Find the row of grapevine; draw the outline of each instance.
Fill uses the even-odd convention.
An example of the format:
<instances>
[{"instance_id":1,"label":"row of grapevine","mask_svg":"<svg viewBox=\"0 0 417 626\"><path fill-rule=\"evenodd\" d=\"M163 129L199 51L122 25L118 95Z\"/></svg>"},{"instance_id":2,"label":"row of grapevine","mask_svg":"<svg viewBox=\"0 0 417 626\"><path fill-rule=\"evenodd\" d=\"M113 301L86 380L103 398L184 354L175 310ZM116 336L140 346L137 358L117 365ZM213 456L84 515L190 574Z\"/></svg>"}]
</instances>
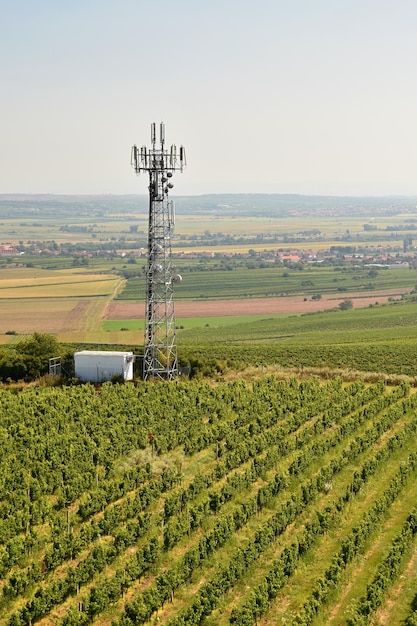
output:
<instances>
[{"instance_id":1,"label":"row of grapevine","mask_svg":"<svg viewBox=\"0 0 417 626\"><path fill-rule=\"evenodd\" d=\"M29 618L32 619L49 611L56 601L52 600L51 598L58 598L66 596L69 590L71 590L73 585L74 577L70 571L68 577L61 581L58 594L54 593L53 588L45 589L41 596L46 598L50 598L49 602L38 602L36 608L30 602L26 606L25 612L22 613L23 617L22 616L23 621L27 621ZM88 600L84 602L84 606L89 606L89 602ZM111 553L113 557L118 554L113 550ZM216 471L220 465L216 464ZM110 554L108 550L106 554ZM115 506L112 510L114 511ZM114 533L114 528L112 532Z\"/></svg>"},{"instance_id":2,"label":"row of grapevine","mask_svg":"<svg viewBox=\"0 0 417 626\"><path fill-rule=\"evenodd\" d=\"M379 455L371 463L367 462L361 472L356 473L355 481L351 483L341 498L335 502L332 508L327 508L320 518L319 529L315 528L306 530L302 537L295 542L290 552L292 556L292 564L289 568L287 553L284 551L279 560L275 561L258 588L252 592L247 602L241 608L232 610L231 623L240 626L251 624L265 612L276 597L278 591L282 589L297 566L300 559L306 556L306 552L318 535L326 531L340 519L340 515L351 500L363 487L367 481L381 466L381 462L386 460L388 452L396 448L391 445L385 449L383 456ZM375 529L373 525L400 492L408 475L416 470L417 464L417 454L410 459L406 472L402 467L394 479L387 493L383 495L362 523L364 530L359 527L354 528L350 537L344 541L338 554L324 576L318 580L309 600L303 606L295 621L298 624L310 624L324 599L339 579L341 570L357 553L363 546L368 533ZM266 593L266 597L260 603L258 598ZM415 516L409 516L412 521Z\"/></svg>"},{"instance_id":3,"label":"row of grapevine","mask_svg":"<svg viewBox=\"0 0 417 626\"><path fill-rule=\"evenodd\" d=\"M339 462L334 462L327 468L323 468L316 479L301 485L301 494L298 500L292 496L276 514L267 522L264 534L258 532L258 539L249 543L248 552L243 553L243 571L251 564L251 560L257 555L258 541L260 553L265 545L265 538L269 537L266 543L271 540L271 536L276 537L279 528L278 534L284 530L307 505L314 501L320 491L334 473L341 470L349 456L354 458L369 444L369 437L367 433L362 439L363 449L357 439L350 452L343 451ZM133 604L128 606L126 610L127 616L135 623L143 623L158 607L158 603L161 599L157 589L147 589L143 596L137 598ZM213 551L206 552L207 542L203 541L204 550L200 552L201 541L197 547L197 553L193 550L185 555L185 568L180 565L171 577L178 585L190 578L196 568L200 567L202 562ZM207 541L209 546L215 545L216 549L222 546L228 538L228 531L231 535L240 527L241 517L236 527L234 518L223 518L216 526L212 540ZM257 499L252 498L244 508L243 524L247 524L248 509L251 517L257 514ZM222 581L218 586L219 592L223 594L225 587L224 576L218 574L215 578ZM198 623L197 613L191 607L190 612L189 623ZM232 560L234 570L241 559L237 553ZM389 415L383 422L387 424L390 420Z\"/></svg>"},{"instance_id":4,"label":"row of grapevine","mask_svg":"<svg viewBox=\"0 0 417 626\"><path fill-rule=\"evenodd\" d=\"M124 625L153 623L156 618L173 625L198 624L252 623L273 608L274 596L265 592L269 572L284 567L285 579L296 574L299 561L314 550L348 513L351 502L360 498L365 484L371 485L376 472L382 472L381 488L388 489L389 481L400 468L414 467L409 449L417 428L415 413L417 398L404 383L390 388L380 382L369 386L358 380L346 386L338 378L322 384L316 379L279 381L271 376L250 383L238 382L211 385L196 380L162 384L83 386L68 388L28 389L18 393L0 391L0 439L4 444L4 455L0 456L0 625L5 626L111 623ZM246 589L250 579L254 596ZM277 549L283 556L277 562Z\"/></svg>"},{"instance_id":5,"label":"row of grapevine","mask_svg":"<svg viewBox=\"0 0 417 626\"><path fill-rule=\"evenodd\" d=\"M234 556L229 566L216 575L215 580L210 581L210 599L207 607L201 597L205 598L205 585L190 608L182 615L172 621L172 626L177 626L181 624L198 624L207 611L215 606L217 597L221 597L230 583L230 567L234 573L232 580L234 584L237 579L252 562L250 558L254 558L254 549L260 553L266 548L265 538L259 541L262 536L259 529L255 541L247 546L247 551L249 559L245 558L245 566L241 571L237 571L236 565L239 561L238 554ZM305 507L316 499L320 486L324 487L323 480L331 479L331 475L325 467L314 482L307 486L302 485L302 495L299 506L294 506L294 498L287 502L283 518L279 511L271 520L279 520L279 526L272 525L273 535L267 534L268 541L275 541L278 535L286 529L287 525L295 519ZM327 529L329 523L328 514L331 510L333 519L335 510L340 513L353 495L359 491L357 479L355 485L351 484L342 498L334 505L333 510L326 509L321 512L320 525L323 523L323 529ZM245 606L241 613L232 612L231 622L243 626L248 623L249 607ZM367 463L361 474L363 477L360 487L381 464L381 457L372 464ZM304 553L312 539L308 530L296 543L299 547L300 553ZM253 622L262 613L257 598L259 592L255 591L252 607L255 606L252 617ZM396 447L394 438L394 443L390 443L384 451L389 453ZM290 548L290 552L295 567L296 560L294 554L295 548ZM410 468L414 471L417 457L410 462ZM312 535L318 535L320 531L313 525ZM288 562L284 569L284 575L288 576ZM382 459L386 459L386 454L382 454ZM411 430L415 433L417 425ZM268 529L271 529L271 525L268 521ZM266 608L268 603L262 604ZM334 469L338 466L333 464Z\"/></svg>"},{"instance_id":6,"label":"row of grapevine","mask_svg":"<svg viewBox=\"0 0 417 626\"><path fill-rule=\"evenodd\" d=\"M407 518L406 522L400 532L394 539L388 554L379 567L377 572L372 581L368 584L365 596L361 597L355 609L355 613L349 617L348 626L354 626L357 624L365 624L369 623L371 616L381 604L385 594L393 582L398 576L404 564L404 556L413 544L417 533L417 510L415 509Z\"/></svg>"}]
</instances>

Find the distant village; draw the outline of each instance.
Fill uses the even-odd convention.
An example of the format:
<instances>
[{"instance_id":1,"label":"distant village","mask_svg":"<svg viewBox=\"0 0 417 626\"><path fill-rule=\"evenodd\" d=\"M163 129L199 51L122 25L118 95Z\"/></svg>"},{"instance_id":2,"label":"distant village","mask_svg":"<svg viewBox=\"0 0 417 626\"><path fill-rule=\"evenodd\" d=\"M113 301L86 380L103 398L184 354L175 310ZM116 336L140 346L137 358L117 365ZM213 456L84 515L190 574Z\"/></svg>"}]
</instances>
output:
<instances>
[{"instance_id":1,"label":"distant village","mask_svg":"<svg viewBox=\"0 0 417 626\"><path fill-rule=\"evenodd\" d=\"M230 258L242 257L265 262L280 262L285 265L298 264L314 264L337 261L354 264L367 264L385 268L407 268L417 264L417 251L412 249L405 252L399 247L379 246L374 250L345 252L341 247L319 250L309 250L296 248L258 251L250 250L246 253L228 252L224 250L220 252L207 251L197 252L173 252L173 256L179 258L211 258L215 257ZM144 249L143 254L147 254Z\"/></svg>"},{"instance_id":2,"label":"distant village","mask_svg":"<svg viewBox=\"0 0 417 626\"><path fill-rule=\"evenodd\" d=\"M292 266L296 264L341 263L367 265L386 269L417 267L417 250L412 244L411 240L406 239L402 246L380 245L375 246L335 245L326 248L324 243L322 249L309 249L296 247L258 250L250 247L246 252L233 250L227 251L227 245L219 246L219 250L208 249L202 246L201 252L196 245L192 251L173 249L173 258L190 259L209 259L216 258L231 259L236 258L245 259L257 265L261 263L281 263L286 266ZM117 256L133 262L137 259L146 257L147 252L145 247L136 248L104 247L93 250L76 246L69 247L55 244L51 247L34 246L26 247L18 247L8 243L0 246L0 257L12 259L14 257L27 255L58 256L72 256L76 258L111 257Z\"/></svg>"}]
</instances>

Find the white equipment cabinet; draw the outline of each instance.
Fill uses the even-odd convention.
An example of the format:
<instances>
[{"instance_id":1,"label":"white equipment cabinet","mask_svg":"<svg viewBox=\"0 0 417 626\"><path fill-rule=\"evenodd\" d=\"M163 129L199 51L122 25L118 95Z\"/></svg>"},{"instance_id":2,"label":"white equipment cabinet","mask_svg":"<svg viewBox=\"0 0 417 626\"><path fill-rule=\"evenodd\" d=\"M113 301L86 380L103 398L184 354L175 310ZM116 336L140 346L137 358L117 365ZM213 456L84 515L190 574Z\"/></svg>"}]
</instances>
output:
<instances>
[{"instance_id":1,"label":"white equipment cabinet","mask_svg":"<svg viewBox=\"0 0 417 626\"><path fill-rule=\"evenodd\" d=\"M75 376L81 381L86 382L97 382L99 383L112 380L113 376L122 376L125 381L133 380L133 366L135 359L133 352L103 351L92 351L85 350L74 353Z\"/></svg>"}]
</instances>

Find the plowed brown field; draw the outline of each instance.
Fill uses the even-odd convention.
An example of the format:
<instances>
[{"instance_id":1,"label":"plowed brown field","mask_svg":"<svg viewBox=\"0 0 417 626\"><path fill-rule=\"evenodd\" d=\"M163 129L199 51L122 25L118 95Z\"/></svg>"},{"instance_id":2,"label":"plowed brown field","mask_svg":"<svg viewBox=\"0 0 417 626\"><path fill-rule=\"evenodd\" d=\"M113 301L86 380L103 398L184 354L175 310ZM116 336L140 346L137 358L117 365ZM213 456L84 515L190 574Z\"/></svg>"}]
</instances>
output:
<instances>
[{"instance_id":1,"label":"plowed brown field","mask_svg":"<svg viewBox=\"0 0 417 626\"><path fill-rule=\"evenodd\" d=\"M298 314L318 311L336 307L346 299L352 300L354 308L366 307L377 302L382 303L387 302L389 298L398 298L405 293L409 293L409 289L395 289L383 291L347 293L342 296L334 294L325 295L319 300L304 300L303 296L293 296L289 297L240 299L236 300L185 301L176 301L175 306L176 318L184 318L260 315L285 314ZM104 315L104 319L111 320L134 319L143 319L145 310L144 303L113 302L108 303Z\"/></svg>"}]
</instances>

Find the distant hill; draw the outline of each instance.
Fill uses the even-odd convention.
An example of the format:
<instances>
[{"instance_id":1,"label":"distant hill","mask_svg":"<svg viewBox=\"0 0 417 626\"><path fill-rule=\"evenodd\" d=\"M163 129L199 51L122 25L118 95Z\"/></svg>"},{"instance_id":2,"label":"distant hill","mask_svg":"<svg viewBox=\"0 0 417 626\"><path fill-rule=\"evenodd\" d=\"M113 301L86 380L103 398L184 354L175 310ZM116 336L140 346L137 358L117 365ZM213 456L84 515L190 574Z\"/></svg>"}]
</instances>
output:
<instances>
[{"instance_id":1,"label":"distant hill","mask_svg":"<svg viewBox=\"0 0 417 626\"><path fill-rule=\"evenodd\" d=\"M209 215L277 217L294 216L307 217L355 215L361 216L394 215L401 213L415 213L417 204L417 196L381 196L369 197L292 195L288 194L206 194L195 196L171 196L176 204L177 214L200 214ZM130 213L146 211L148 206L148 195L44 195L2 194L0 198L0 217L16 217L16 212L23 217L31 217L51 214L62 215L86 214L99 217L111 213Z\"/></svg>"},{"instance_id":2,"label":"distant hill","mask_svg":"<svg viewBox=\"0 0 417 626\"><path fill-rule=\"evenodd\" d=\"M217 195L183 196L176 198L177 213L212 213L228 215L238 215L272 217L295 215L304 216L349 215L372 216L384 214L391 215L416 211L417 197L355 197L321 196L276 194L215 194Z\"/></svg>"}]
</instances>

